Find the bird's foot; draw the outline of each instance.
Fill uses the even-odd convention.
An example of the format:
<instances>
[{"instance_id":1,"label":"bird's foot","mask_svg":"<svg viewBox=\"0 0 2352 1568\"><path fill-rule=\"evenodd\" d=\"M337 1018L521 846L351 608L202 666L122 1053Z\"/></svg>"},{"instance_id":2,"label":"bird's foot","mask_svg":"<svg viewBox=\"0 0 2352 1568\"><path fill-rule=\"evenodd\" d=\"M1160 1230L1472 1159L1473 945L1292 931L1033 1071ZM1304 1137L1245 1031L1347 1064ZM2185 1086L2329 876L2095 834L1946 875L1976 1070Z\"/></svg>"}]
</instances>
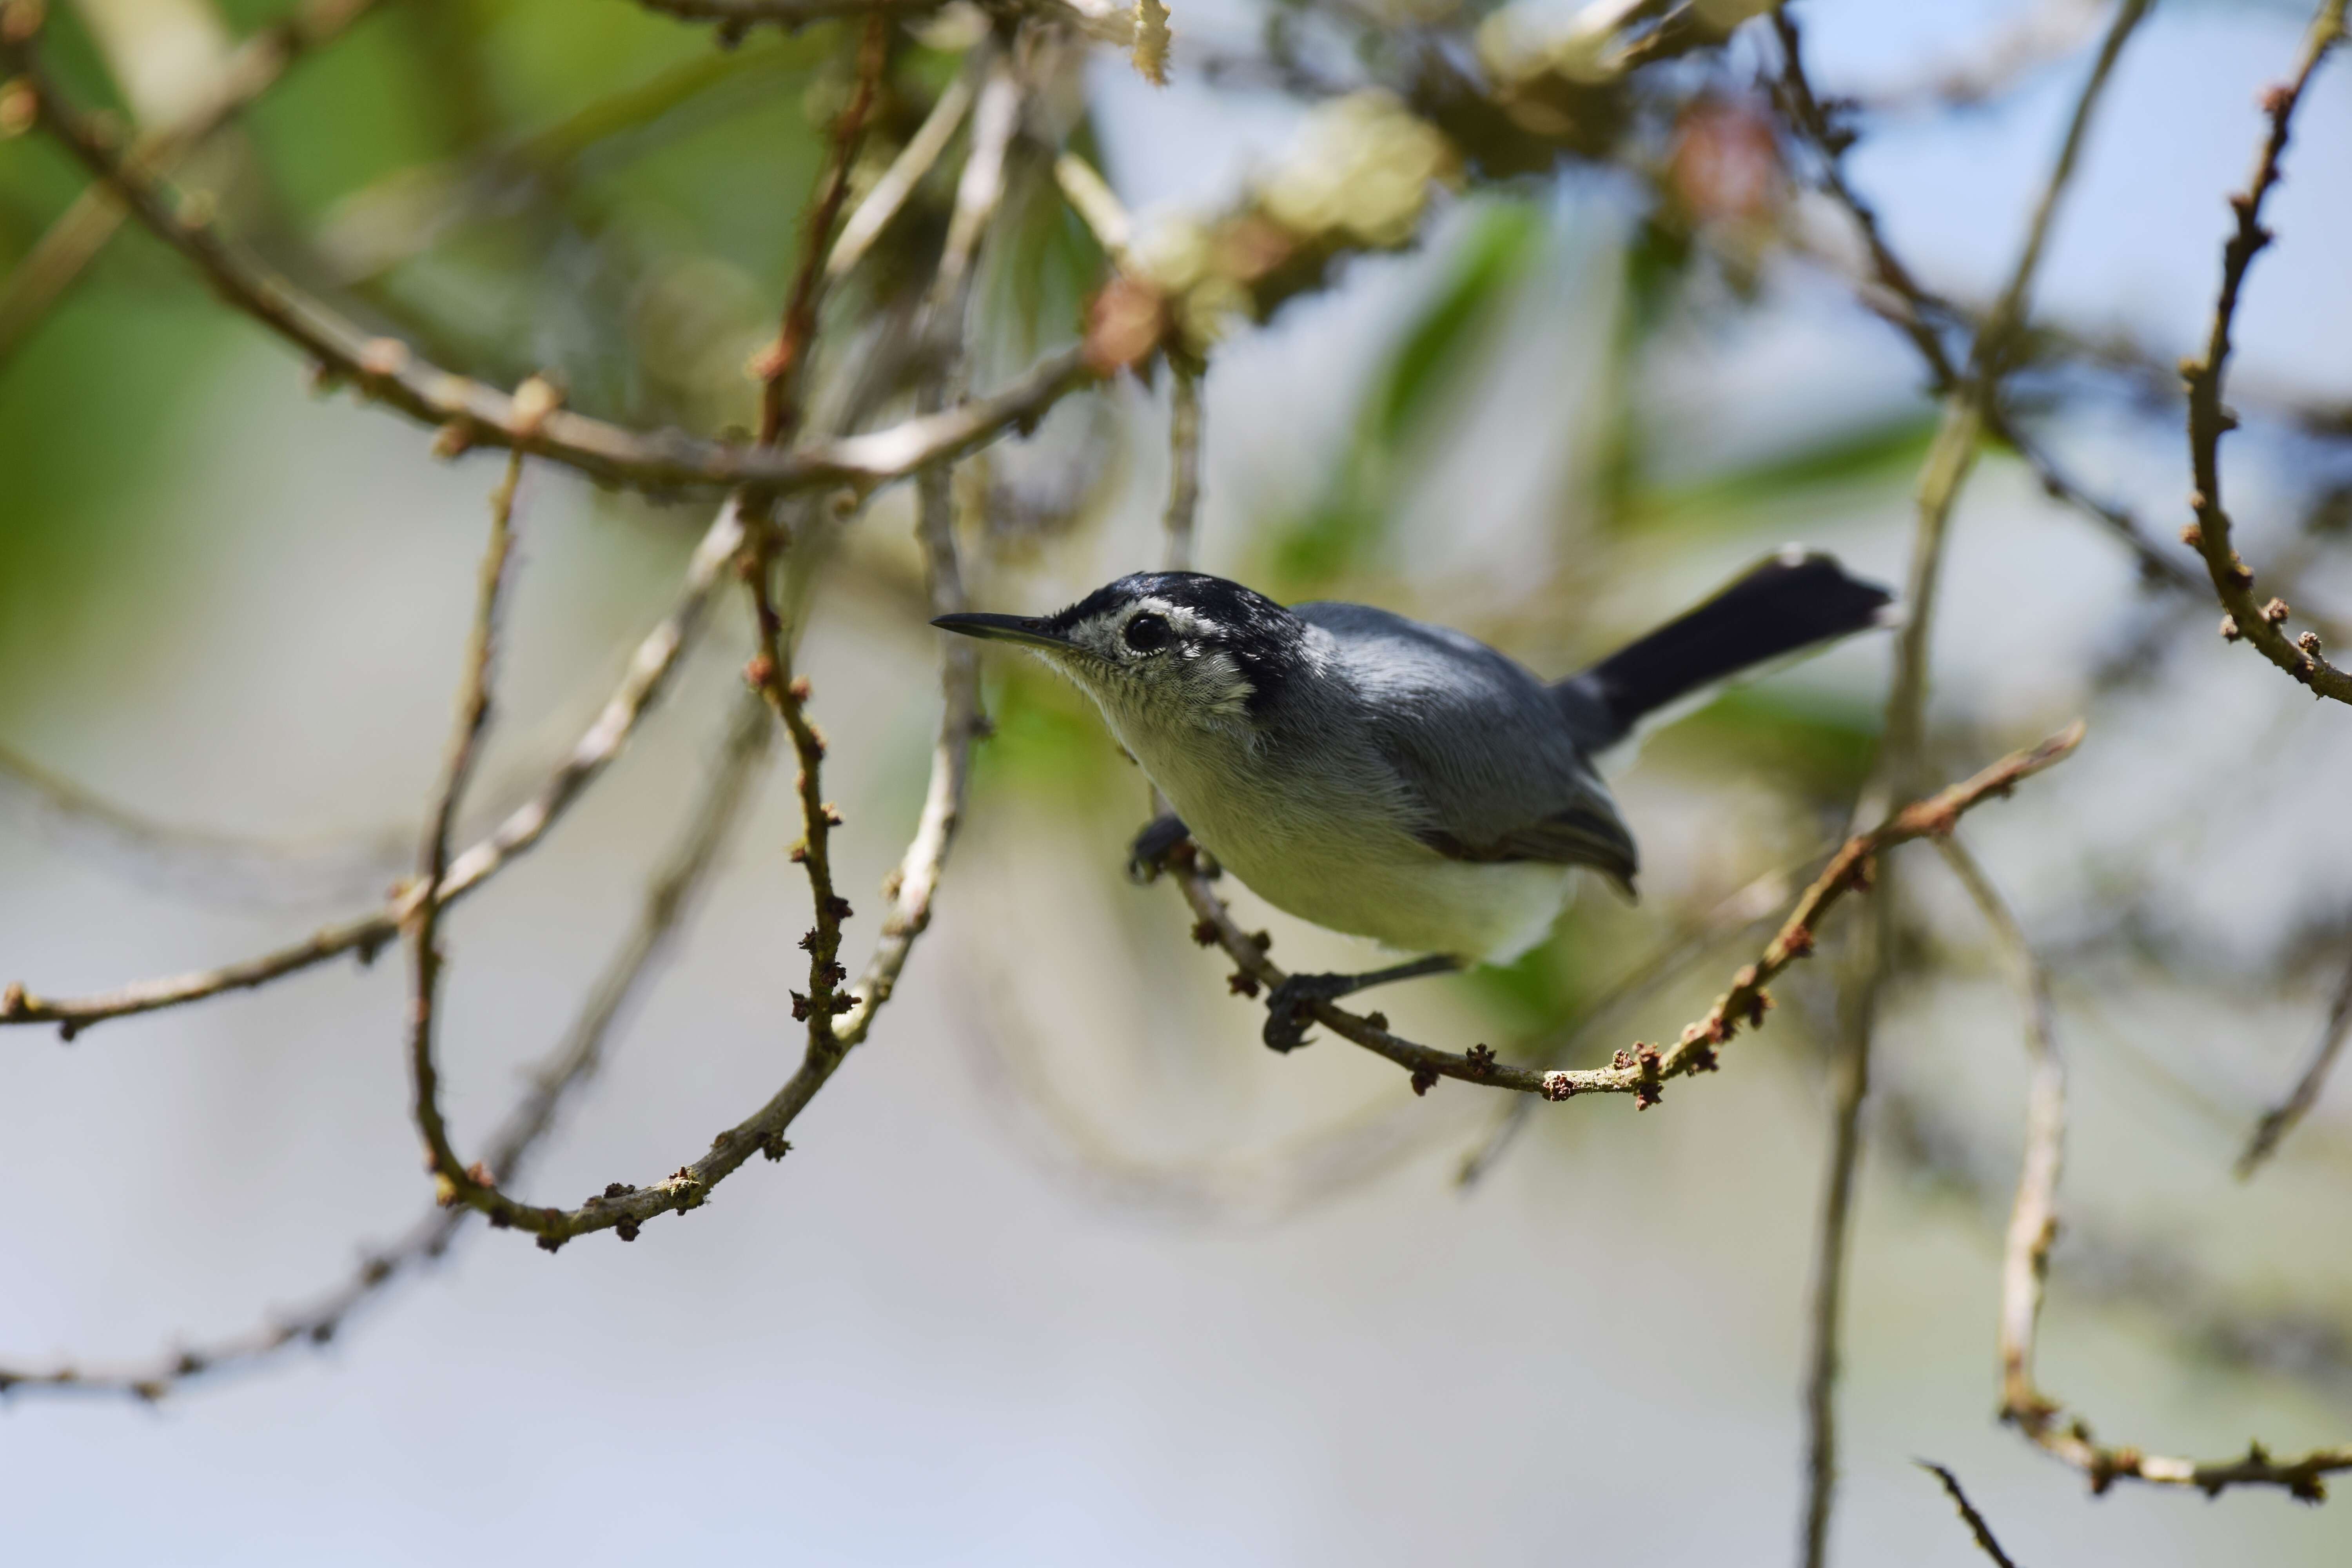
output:
<instances>
[{"instance_id":1,"label":"bird's foot","mask_svg":"<svg viewBox=\"0 0 2352 1568\"><path fill-rule=\"evenodd\" d=\"M1308 1043L1306 1031L1312 1019L1311 1008L1316 1002L1333 1001L1350 994L1361 985L1360 976L1340 973L1293 973L1274 988L1268 998L1268 1016L1261 1035L1265 1047L1285 1054Z\"/></svg>"},{"instance_id":2,"label":"bird's foot","mask_svg":"<svg viewBox=\"0 0 2352 1568\"><path fill-rule=\"evenodd\" d=\"M1188 841L1189 832L1184 823L1173 813L1160 814L1138 833L1130 847L1125 870L1130 881L1142 886L1155 880L1168 867L1177 849Z\"/></svg>"}]
</instances>

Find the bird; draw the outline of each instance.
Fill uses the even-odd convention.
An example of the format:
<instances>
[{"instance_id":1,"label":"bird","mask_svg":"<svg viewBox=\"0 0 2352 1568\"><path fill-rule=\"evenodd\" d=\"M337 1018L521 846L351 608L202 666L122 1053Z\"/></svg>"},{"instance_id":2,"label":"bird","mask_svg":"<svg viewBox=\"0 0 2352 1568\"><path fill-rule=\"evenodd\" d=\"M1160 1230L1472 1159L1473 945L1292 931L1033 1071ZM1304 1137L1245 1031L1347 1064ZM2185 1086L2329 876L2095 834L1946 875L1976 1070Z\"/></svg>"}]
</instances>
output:
<instances>
[{"instance_id":1,"label":"bird","mask_svg":"<svg viewBox=\"0 0 2352 1568\"><path fill-rule=\"evenodd\" d=\"M1394 981L1516 959L1546 937L1581 874L1595 874L1632 899L1639 868L1638 850L1594 759L1677 700L1759 665L1900 618L1888 590L1850 575L1833 556L1791 546L1753 565L1708 599L1580 672L1551 683L1472 636L1370 605L1325 600L1286 606L1238 582L1201 573L1160 571L1126 574L1050 616L951 613L930 623L947 632L1013 644L1038 657L1092 700L1113 737L1173 807L1138 834L1130 864L1148 873L1188 837L1269 903L1315 924L1420 957L1364 973L1293 973L1269 997L1263 1042L1280 1052L1304 1045L1310 1005Z\"/></svg>"}]
</instances>

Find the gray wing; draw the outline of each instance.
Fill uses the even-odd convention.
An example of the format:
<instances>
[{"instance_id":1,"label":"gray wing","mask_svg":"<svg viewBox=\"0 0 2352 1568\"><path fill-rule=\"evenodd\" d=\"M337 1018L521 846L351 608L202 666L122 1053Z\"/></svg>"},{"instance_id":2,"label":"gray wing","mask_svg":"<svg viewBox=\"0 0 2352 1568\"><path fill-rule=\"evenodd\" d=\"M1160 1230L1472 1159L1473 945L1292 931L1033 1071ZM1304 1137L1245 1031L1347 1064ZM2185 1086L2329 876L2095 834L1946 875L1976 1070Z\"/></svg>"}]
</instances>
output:
<instances>
[{"instance_id":1,"label":"gray wing","mask_svg":"<svg viewBox=\"0 0 2352 1568\"><path fill-rule=\"evenodd\" d=\"M1361 605L1326 602L1293 606L1293 614L1330 634L1349 682L1363 695L1373 744L1419 808L1418 837L1449 858L1478 861L1528 860L1593 867L1631 893L1639 861L1633 839L1552 693L1527 669L1465 634Z\"/></svg>"}]
</instances>

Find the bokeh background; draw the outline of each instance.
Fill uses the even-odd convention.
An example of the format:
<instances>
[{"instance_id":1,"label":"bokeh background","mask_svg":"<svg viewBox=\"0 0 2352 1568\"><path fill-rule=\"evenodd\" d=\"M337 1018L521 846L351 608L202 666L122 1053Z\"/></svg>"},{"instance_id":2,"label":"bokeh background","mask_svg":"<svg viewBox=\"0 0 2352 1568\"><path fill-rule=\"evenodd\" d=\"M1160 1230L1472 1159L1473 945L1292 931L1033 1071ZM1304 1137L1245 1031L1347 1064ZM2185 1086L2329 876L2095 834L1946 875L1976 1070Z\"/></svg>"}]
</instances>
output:
<instances>
[{"instance_id":1,"label":"bokeh background","mask_svg":"<svg viewBox=\"0 0 2352 1568\"><path fill-rule=\"evenodd\" d=\"M1507 1107L1453 1083L1415 1100L1393 1069L1336 1041L1277 1059L1165 889L1118 874L1148 805L1137 776L1076 698L1012 660L990 666L997 722L932 932L870 1042L793 1129L795 1150L627 1247L470 1234L426 1277L387 1291L330 1344L154 1406L22 1392L0 1411L0 1496L26 1563L404 1563L465 1554L583 1563L743 1549L806 1563L1778 1563L1791 1550L1803 1307L1826 1121L1827 972L1790 977L1771 1026L1637 1118L1624 1101L1542 1107L1466 1186ZM399 872L440 757L495 458L433 461L429 431L304 389L303 367L127 232L47 314L0 343L0 977L68 994L237 957L365 906ZM1765 123L1752 33L1666 68L1755 180L1711 207L1669 163L1573 159L1438 196L1413 247L1352 262L1263 327L1234 325L1206 378L1202 562L1285 596L1360 597L1476 630L1548 675L1650 625L1791 540L1898 582L1934 417L1908 345L1855 300L1853 247L1833 211L1743 138ZM2060 1036L2075 1071L2067 1221L2054 1261L2042 1379L2117 1441L2215 1456L2337 1440L2352 1426L2352 1152L2345 1092L2254 1183L2230 1165L2263 1106L2292 1081L2352 942L2352 734L2342 714L2214 635L2210 599L2168 591L2000 450L1965 493L1936 631L1931 752L1956 775L2078 715L2091 722L2077 759L1969 820L2058 984ZM772 328L845 37L823 26L720 51L621 0L389 0L202 153L228 223L358 309L494 379L550 366L578 406L709 431L751 421L742 364ZM262 992L114 1025L0 1039L0 1342L14 1362L90 1365L242 1328L346 1273L430 1200L405 1109L401 963L310 972ZM2352 1517L2270 1493L2099 1499L1992 1421L1999 1226L2018 1152L2023 1064L2016 1010L1978 921L1925 857L1904 883L1905 969L1883 1018L1848 1315L1838 1556L1964 1564L1979 1559L1916 1456L1957 1468L2021 1562L2340 1563ZM2083 350L2038 361L2021 409L2093 491L2137 510L2165 550L2187 515L2185 449L2162 368L2202 341L2225 217L2260 132L2254 96L2291 58L2299 5L2168 0L2134 39L2061 216L2038 317ZM1720 907L1756 879L1800 868L1841 823L1870 758L1887 648L1843 647L1716 700L1615 761L1618 793L1644 847L1644 901L1587 897L1556 942L1503 972L1382 995L1398 1027L1532 1051L1665 946L1686 959L1577 1037L1576 1060L1695 1017L1758 940ZM1924 281L1965 301L1996 292L2086 67L2097 5L1808 0L1796 9L1824 90L1853 95L1864 136L1850 160ZM749 617L735 600L614 772L532 858L454 914L444 1065L460 1143L478 1137L561 1029L725 729ZM787 778L773 777L692 928L530 1182L531 1196L647 1180L702 1149L788 1072L805 896ZM2248 558L2299 571L2298 610L2352 615L2352 69L2323 74L2241 321L2228 479ZM533 468L481 820L583 724L666 603L704 517ZM1177 9L1173 82L1148 86L1112 50L1069 72L1060 111L1146 225L1216 210L1292 166L1315 94L1266 68L1268 11L1236 0ZM1040 610L1152 562L1166 482L1167 383L1128 379L964 468L977 603ZM919 805L936 689L902 494L856 524L814 607L805 651L854 903L894 858ZM61 67L90 95L166 119L230 38L276 14L265 0L84 0L48 31ZM982 385L1074 332L1101 260L1044 184L990 258ZM1343 47L1350 27L1468 35L1444 4L1275 12L1312 87L1355 87L1395 58ZM0 266L15 266L79 186L78 173L37 137L0 145ZM1361 955L1242 900L1293 967L1345 967ZM18 764L190 832L138 841ZM905 68L934 91L952 73L954 17Z\"/></svg>"}]
</instances>

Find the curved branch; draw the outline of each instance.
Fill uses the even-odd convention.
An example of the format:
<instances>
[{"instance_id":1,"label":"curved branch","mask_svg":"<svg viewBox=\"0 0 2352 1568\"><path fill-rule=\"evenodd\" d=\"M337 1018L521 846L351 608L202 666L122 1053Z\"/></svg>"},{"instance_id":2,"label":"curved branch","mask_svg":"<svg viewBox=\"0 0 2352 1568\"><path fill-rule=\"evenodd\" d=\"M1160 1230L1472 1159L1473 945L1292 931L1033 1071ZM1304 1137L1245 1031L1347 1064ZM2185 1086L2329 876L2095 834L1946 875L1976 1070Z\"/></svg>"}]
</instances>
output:
<instances>
[{"instance_id":1,"label":"curved branch","mask_svg":"<svg viewBox=\"0 0 2352 1568\"><path fill-rule=\"evenodd\" d=\"M2352 965L2347 967L2328 1012L2318 1044L2306 1068L2284 1100L2263 1115L2235 1168L2240 1179L2249 1178L2317 1101L2327 1079L2348 1037L2352 1039Z\"/></svg>"},{"instance_id":2,"label":"curved branch","mask_svg":"<svg viewBox=\"0 0 2352 1568\"><path fill-rule=\"evenodd\" d=\"M2188 436L2195 486L2190 498L2196 521L2183 531L2183 540L2198 551L2226 613L2220 628L2226 641L2245 641L2316 695L2352 704L2352 674L2323 658L2316 631L2291 640L2284 628L2292 610L2275 595L2259 604L2253 591L2254 576L2231 546L2231 523L2221 501L2220 440L2238 421L2221 401L2235 311L2250 264L2273 237L2260 222L2263 203L2281 177L2280 166L2294 115L2314 73L2344 33L2347 0L2323 0L2305 37L2296 71L2289 81L2273 87L2263 99L2269 128L2247 189L2230 197L2236 226L2224 246L2221 280L2204 355L2181 365L2189 400Z\"/></svg>"},{"instance_id":3,"label":"curved branch","mask_svg":"<svg viewBox=\"0 0 2352 1568\"><path fill-rule=\"evenodd\" d=\"M641 718L664 689L681 653L700 626L711 594L745 537L739 511L731 501L719 513L691 558L680 596L673 608L638 645L616 689L569 754L532 798L507 816L491 833L453 858L434 900L446 905L473 890L536 844L621 750ZM15 982L0 992L0 1026L57 1022L66 1040L96 1022L179 1005L234 990L253 988L351 952L370 962L424 900L423 883L412 883L374 913L327 928L292 945L236 963L128 985L110 992L78 998L42 998Z\"/></svg>"},{"instance_id":4,"label":"curved branch","mask_svg":"<svg viewBox=\"0 0 2352 1568\"><path fill-rule=\"evenodd\" d=\"M1357 1015L1319 1000L1307 1010L1332 1032L1412 1072L1416 1085L1425 1089L1443 1078L1563 1100L1587 1094L1633 1094L1640 1110L1658 1102L1664 1080L1717 1068L1717 1047L1732 1038L1742 1024L1758 1028L1772 1003L1765 988L1778 974L1813 950L1815 927L1844 893L1869 889L1875 856L1904 842L1948 836L1960 816L2064 758L2079 744L2085 729L2080 721L2035 747L2011 754L1969 778L1895 811L1877 826L1849 838L1802 896L1759 957L1736 973L1731 987L1669 1047L1638 1043L1604 1069L1531 1069L1502 1063L1484 1045L1459 1056L1391 1034L1381 1014ZM1188 846L1181 846L1171 858L1180 889L1198 919L1195 940L1220 946L1237 965L1233 986L1244 994L1280 985L1287 974L1265 957L1270 941L1241 931Z\"/></svg>"},{"instance_id":5,"label":"curved branch","mask_svg":"<svg viewBox=\"0 0 2352 1568\"><path fill-rule=\"evenodd\" d=\"M0 39L0 66L22 75L42 121L97 178L108 183L148 230L199 269L224 299L313 358L327 383L351 382L362 395L443 429L445 452L478 446L515 448L580 470L601 481L646 489L754 486L770 494L836 485L867 488L891 482L1006 434L1031 427L1060 397L1095 379L1078 350L1050 356L1005 389L885 429L783 450L707 441L675 431L643 432L531 400L432 364L398 339L373 336L216 234L202 197L177 195L151 172L121 157L90 120L65 101L43 70L30 40Z\"/></svg>"},{"instance_id":6,"label":"curved branch","mask_svg":"<svg viewBox=\"0 0 2352 1568\"><path fill-rule=\"evenodd\" d=\"M2005 1241L1998 1338L2001 1364L2001 1417L2039 1447L2085 1474L2095 1493L2104 1493L2118 1478L2201 1489L2210 1497L2232 1486L2276 1486L2308 1502L2325 1499L2325 1474L2352 1468L2352 1445L2318 1449L2288 1460L2274 1460L2258 1441L2239 1459L2212 1461L2150 1455L2136 1447L2097 1442L2087 1421L2067 1412L2034 1381L2033 1363L2049 1257L2058 1230L2056 1190L2062 1168L2066 1114L2064 1068L2053 1037L2046 976L1997 889L1958 840L1941 845L1946 858L1984 916L2016 984L2025 1013L2025 1037L2032 1068L2022 1163Z\"/></svg>"},{"instance_id":7,"label":"curved branch","mask_svg":"<svg viewBox=\"0 0 2352 1568\"><path fill-rule=\"evenodd\" d=\"M491 700L491 671L498 623L512 555L512 512L524 457L519 449L510 456L503 483L493 498L490 538L480 572L474 624L470 634L456 724L420 852L419 885L429 889L440 886L447 870L452 826L489 722ZM438 1102L438 1073L433 1047L439 975L444 961L436 938L444 902L426 897L405 923L413 951L409 1038L415 1119L426 1144L429 1169L452 1187L470 1175L456 1158Z\"/></svg>"},{"instance_id":8,"label":"curved branch","mask_svg":"<svg viewBox=\"0 0 2352 1568\"><path fill-rule=\"evenodd\" d=\"M519 1174L568 1095L600 1069L610 1033L673 943L750 800L774 732L761 704L751 699L740 703L726 742L677 845L646 886L636 925L613 952L561 1044L529 1076L530 1086L489 1140L486 1163L506 1180ZM173 1350L144 1364L107 1368L61 1367L41 1373L0 1366L0 1391L117 1394L153 1401L187 1380L250 1369L294 1345L330 1343L359 1308L400 1277L440 1258L472 1210L436 1205L391 1246L368 1253L351 1279L307 1305L240 1335Z\"/></svg>"},{"instance_id":9,"label":"curved branch","mask_svg":"<svg viewBox=\"0 0 2352 1568\"><path fill-rule=\"evenodd\" d=\"M268 92L299 60L335 41L369 13L377 0L314 0L247 37L227 58L202 101L172 122L142 134L131 146L127 162L165 172ZM5 362L29 331L100 254L120 226L123 212L103 185L89 186L45 232L0 286L0 362Z\"/></svg>"},{"instance_id":10,"label":"curved branch","mask_svg":"<svg viewBox=\"0 0 2352 1568\"><path fill-rule=\"evenodd\" d=\"M816 921L801 943L811 955L812 994L794 996L794 1017L806 1026L807 1042L797 1071L754 1115L719 1134L702 1157L647 1188L615 1183L575 1209L525 1205L499 1190L492 1172L441 1170L455 1199L488 1214L493 1226L524 1229L551 1252L574 1237L609 1229L629 1242L653 1216L700 1207L713 1189L757 1153L780 1161L792 1148L783 1134L854 1048L865 1040L929 921L940 871L960 825L973 741L983 730L975 653L962 639L941 637L942 713L925 805L908 848L884 884L889 908L865 972L845 992L837 953L850 907L834 889L827 843L835 811L824 802L819 779L824 744L804 714L808 686L789 677L790 637L771 602L766 574L755 569L750 576L763 646L745 675L782 719L800 760L803 839L795 855L808 868ZM942 351L927 398L944 384L960 360L973 257L1003 193L1002 166L1017 128L1020 87L1009 66L992 79L975 111L974 145L959 187L956 211L919 332ZM918 518L930 603L936 615L966 608L947 472L923 472Z\"/></svg>"}]
</instances>

